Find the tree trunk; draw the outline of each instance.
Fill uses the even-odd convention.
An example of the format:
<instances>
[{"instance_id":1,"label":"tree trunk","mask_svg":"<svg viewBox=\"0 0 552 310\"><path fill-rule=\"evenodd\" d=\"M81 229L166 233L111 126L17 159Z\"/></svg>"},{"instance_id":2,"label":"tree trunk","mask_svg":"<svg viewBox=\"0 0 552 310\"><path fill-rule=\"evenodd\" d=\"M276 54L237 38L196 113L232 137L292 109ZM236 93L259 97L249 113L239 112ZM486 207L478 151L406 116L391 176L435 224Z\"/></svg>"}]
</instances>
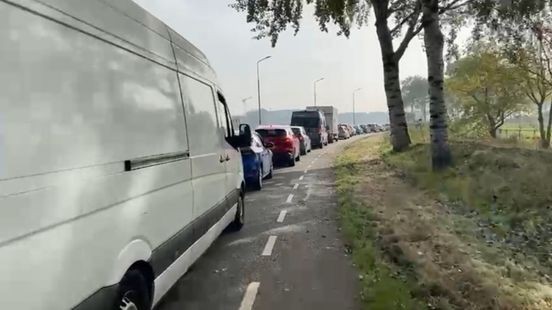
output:
<instances>
[{"instance_id":1,"label":"tree trunk","mask_svg":"<svg viewBox=\"0 0 552 310\"><path fill-rule=\"evenodd\" d=\"M446 108L444 98L444 61L443 57L444 45L444 37L440 27L439 16L439 7L438 0L423 0L423 17L424 39L428 68L428 76L430 103L430 120L431 148L433 169L437 170L445 168L452 164L452 157L448 142L448 132Z\"/></svg>"},{"instance_id":2,"label":"tree trunk","mask_svg":"<svg viewBox=\"0 0 552 310\"><path fill-rule=\"evenodd\" d=\"M493 126L491 127L489 127L489 133L492 138L495 139L497 138L497 128Z\"/></svg>"},{"instance_id":3,"label":"tree trunk","mask_svg":"<svg viewBox=\"0 0 552 310\"><path fill-rule=\"evenodd\" d=\"M552 125L552 99L550 103L550 108L548 118L547 130L546 135L546 143L544 144L543 145L544 148L550 148L551 140L552 131L551 133Z\"/></svg>"},{"instance_id":4,"label":"tree trunk","mask_svg":"<svg viewBox=\"0 0 552 310\"><path fill-rule=\"evenodd\" d=\"M543 109L544 103L539 103L541 104L537 104L538 119L539 127L540 139L540 143L542 148L548 148L549 144L548 142L547 144L547 136L544 125L544 120Z\"/></svg>"},{"instance_id":5,"label":"tree trunk","mask_svg":"<svg viewBox=\"0 0 552 310\"><path fill-rule=\"evenodd\" d=\"M486 113L486 116L488 124L488 131L491 137L493 138L497 138L497 122L493 116L489 113Z\"/></svg>"},{"instance_id":6,"label":"tree trunk","mask_svg":"<svg viewBox=\"0 0 552 310\"><path fill-rule=\"evenodd\" d=\"M393 45L393 40L387 22L386 9L375 7L376 11L376 28L382 56L384 72L384 83L391 128L391 143L395 151L403 151L411 144L411 140L408 131L400 84L399 67L399 61L396 57Z\"/></svg>"}]
</instances>

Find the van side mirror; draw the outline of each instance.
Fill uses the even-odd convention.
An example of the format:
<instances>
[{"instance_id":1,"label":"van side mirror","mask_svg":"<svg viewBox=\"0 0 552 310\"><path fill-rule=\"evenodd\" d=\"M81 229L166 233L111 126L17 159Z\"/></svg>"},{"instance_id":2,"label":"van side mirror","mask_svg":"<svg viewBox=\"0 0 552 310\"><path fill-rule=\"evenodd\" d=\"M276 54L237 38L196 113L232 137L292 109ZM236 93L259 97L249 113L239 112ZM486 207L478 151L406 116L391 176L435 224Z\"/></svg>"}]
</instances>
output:
<instances>
[{"instance_id":1,"label":"van side mirror","mask_svg":"<svg viewBox=\"0 0 552 310\"><path fill-rule=\"evenodd\" d=\"M240 124L239 129L239 133L238 135L234 135L228 138L227 137L227 142L235 148L241 148L248 147L251 145L252 133L249 125L245 124Z\"/></svg>"},{"instance_id":2,"label":"van side mirror","mask_svg":"<svg viewBox=\"0 0 552 310\"><path fill-rule=\"evenodd\" d=\"M236 148L241 148L250 146L252 137L251 127L247 124L240 124L239 127L239 135L234 137L233 136L232 146Z\"/></svg>"}]
</instances>

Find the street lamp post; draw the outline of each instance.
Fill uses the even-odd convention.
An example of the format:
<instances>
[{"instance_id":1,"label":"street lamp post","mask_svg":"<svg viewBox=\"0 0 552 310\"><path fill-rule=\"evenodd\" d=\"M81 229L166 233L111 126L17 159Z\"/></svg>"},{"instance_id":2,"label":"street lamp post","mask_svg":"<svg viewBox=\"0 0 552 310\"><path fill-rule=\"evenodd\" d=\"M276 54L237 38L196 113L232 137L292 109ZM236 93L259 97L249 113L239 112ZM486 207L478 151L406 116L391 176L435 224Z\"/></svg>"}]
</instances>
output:
<instances>
[{"instance_id":1,"label":"street lamp post","mask_svg":"<svg viewBox=\"0 0 552 310\"><path fill-rule=\"evenodd\" d=\"M318 82L322 81L326 78L323 77L315 81L314 82L314 105L316 108L317 104L317 96L316 92L317 88L316 87Z\"/></svg>"},{"instance_id":2,"label":"street lamp post","mask_svg":"<svg viewBox=\"0 0 552 310\"><path fill-rule=\"evenodd\" d=\"M259 124L260 126L262 122L261 115L261 92L260 87L261 89L260 79L259 64L263 61L267 60L267 59L271 58L271 56L267 56L257 61L257 72L258 100L258 114Z\"/></svg>"},{"instance_id":3,"label":"street lamp post","mask_svg":"<svg viewBox=\"0 0 552 310\"><path fill-rule=\"evenodd\" d=\"M353 91L353 125L356 125L356 121L355 108L355 97L356 93L360 91L361 89L362 91L362 88L358 88Z\"/></svg>"}]
</instances>

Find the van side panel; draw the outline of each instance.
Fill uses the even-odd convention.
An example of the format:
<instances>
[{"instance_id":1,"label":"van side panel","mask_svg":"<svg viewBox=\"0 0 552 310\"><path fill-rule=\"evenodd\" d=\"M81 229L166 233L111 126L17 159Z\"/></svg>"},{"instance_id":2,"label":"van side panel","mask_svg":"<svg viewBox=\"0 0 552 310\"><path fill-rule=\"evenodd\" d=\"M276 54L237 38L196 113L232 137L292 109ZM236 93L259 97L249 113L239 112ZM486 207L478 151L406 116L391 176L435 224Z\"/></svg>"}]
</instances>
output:
<instances>
[{"instance_id":1,"label":"van side panel","mask_svg":"<svg viewBox=\"0 0 552 310\"><path fill-rule=\"evenodd\" d=\"M0 175L0 309L70 309L101 288L115 284L133 259L147 260L148 252L153 251L190 224L193 218L191 172L191 160L184 158L136 170L125 171L124 161L171 153L188 151L186 128L176 72L140 55L140 51L132 52L132 46L119 47L83 32L88 27L73 19L69 25L75 29L0 1L0 38L3 42L0 52L0 156L2 160ZM69 22L65 15L43 7L39 13ZM135 244L139 239L140 249L128 250L129 244ZM179 249L174 249L173 258L179 257Z\"/></svg>"},{"instance_id":2,"label":"van side panel","mask_svg":"<svg viewBox=\"0 0 552 310\"><path fill-rule=\"evenodd\" d=\"M179 74L180 78L182 93L184 99L186 116L189 132L190 151L192 166L194 197L194 217L199 217L215 207L225 203L226 190L226 158L222 144L223 137L218 125L213 89L210 85L185 75ZM215 222L207 222L209 227ZM206 231L203 227L199 230Z\"/></svg>"}]
</instances>

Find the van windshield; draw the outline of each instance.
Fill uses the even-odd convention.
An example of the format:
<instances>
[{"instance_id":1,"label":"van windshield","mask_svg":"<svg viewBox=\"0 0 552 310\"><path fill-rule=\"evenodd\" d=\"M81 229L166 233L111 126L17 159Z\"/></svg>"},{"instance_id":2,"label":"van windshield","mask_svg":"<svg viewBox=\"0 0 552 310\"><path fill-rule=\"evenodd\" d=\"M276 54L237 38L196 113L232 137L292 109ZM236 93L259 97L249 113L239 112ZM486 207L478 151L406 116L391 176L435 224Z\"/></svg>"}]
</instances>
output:
<instances>
[{"instance_id":1,"label":"van windshield","mask_svg":"<svg viewBox=\"0 0 552 310\"><path fill-rule=\"evenodd\" d=\"M256 132L264 138L269 137L284 137L287 135L286 130L282 129L257 129Z\"/></svg>"}]
</instances>

